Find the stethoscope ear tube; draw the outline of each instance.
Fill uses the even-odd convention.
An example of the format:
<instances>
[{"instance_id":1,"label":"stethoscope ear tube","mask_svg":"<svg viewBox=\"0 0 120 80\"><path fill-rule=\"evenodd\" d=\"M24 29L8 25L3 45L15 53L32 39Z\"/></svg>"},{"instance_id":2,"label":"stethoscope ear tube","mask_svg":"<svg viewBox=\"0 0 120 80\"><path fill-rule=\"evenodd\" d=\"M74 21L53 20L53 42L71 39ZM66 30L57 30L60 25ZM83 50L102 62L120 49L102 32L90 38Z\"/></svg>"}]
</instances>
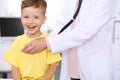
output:
<instances>
[{"instance_id":1,"label":"stethoscope ear tube","mask_svg":"<svg viewBox=\"0 0 120 80\"><path fill-rule=\"evenodd\" d=\"M62 33L71 23L72 25L72 23L76 18L80 10L81 5L82 1L83 0L79 0L79 4L77 9L74 15L73 14L73 18L61 29L58 34Z\"/></svg>"}]
</instances>

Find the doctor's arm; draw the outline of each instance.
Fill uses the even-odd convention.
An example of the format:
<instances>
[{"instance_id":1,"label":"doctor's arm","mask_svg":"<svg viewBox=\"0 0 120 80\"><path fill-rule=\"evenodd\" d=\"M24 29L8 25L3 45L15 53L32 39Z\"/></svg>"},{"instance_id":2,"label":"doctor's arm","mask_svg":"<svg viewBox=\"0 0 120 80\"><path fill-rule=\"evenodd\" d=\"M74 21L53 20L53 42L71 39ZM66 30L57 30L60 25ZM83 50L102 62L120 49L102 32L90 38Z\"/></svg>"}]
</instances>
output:
<instances>
[{"instance_id":1,"label":"doctor's arm","mask_svg":"<svg viewBox=\"0 0 120 80\"><path fill-rule=\"evenodd\" d=\"M50 44L51 49L52 53L57 52L58 52L69 49L76 46L81 46L88 42L97 35L102 28L106 26L106 24L110 21L113 16L113 2L110 0L102 0L94 1L88 4L84 2L84 0L83 1L83 3L81 7L81 12L80 12L78 17L79 21L77 27L72 30L68 32L64 32L59 35L53 36L48 36L47 38Z\"/></svg>"}]
</instances>

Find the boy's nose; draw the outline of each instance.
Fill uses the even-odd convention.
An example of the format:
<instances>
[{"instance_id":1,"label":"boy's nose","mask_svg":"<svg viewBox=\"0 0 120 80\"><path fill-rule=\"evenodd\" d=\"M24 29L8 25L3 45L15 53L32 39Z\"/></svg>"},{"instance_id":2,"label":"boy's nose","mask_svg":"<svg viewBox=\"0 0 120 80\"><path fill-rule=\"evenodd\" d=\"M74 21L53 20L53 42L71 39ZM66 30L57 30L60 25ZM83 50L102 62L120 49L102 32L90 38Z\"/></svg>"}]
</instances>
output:
<instances>
[{"instance_id":1,"label":"boy's nose","mask_svg":"<svg viewBox=\"0 0 120 80\"><path fill-rule=\"evenodd\" d=\"M31 17L29 20L29 23L33 23L34 21Z\"/></svg>"}]
</instances>

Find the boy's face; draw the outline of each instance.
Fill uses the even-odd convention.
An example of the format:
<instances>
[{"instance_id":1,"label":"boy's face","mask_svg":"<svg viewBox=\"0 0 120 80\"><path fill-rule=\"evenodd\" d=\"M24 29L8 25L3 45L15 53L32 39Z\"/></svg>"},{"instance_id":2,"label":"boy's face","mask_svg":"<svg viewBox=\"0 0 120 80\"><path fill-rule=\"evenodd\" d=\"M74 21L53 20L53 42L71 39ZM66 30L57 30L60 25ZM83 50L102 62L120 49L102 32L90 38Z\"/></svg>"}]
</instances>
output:
<instances>
[{"instance_id":1,"label":"boy's face","mask_svg":"<svg viewBox=\"0 0 120 80\"><path fill-rule=\"evenodd\" d=\"M46 18L47 17L43 16L42 11L40 8L29 7L25 7L27 8L22 9L21 21L25 30L27 31L27 35L36 35L36 36L42 33L40 33L40 28L43 23L44 25L44 23L46 19Z\"/></svg>"}]
</instances>

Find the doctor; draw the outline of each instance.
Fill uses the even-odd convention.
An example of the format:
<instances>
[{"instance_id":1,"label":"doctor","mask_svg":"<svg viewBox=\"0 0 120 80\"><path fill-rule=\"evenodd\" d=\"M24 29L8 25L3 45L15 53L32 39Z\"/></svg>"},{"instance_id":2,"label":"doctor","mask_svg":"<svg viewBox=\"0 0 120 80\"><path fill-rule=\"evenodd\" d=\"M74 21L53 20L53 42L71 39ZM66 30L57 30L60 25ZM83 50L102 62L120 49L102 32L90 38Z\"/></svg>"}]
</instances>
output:
<instances>
[{"instance_id":1,"label":"doctor","mask_svg":"<svg viewBox=\"0 0 120 80\"><path fill-rule=\"evenodd\" d=\"M113 77L113 72L112 53L112 39L113 15L113 0L83 0L82 3L80 11L76 19L65 31L58 35L54 35L46 37L46 39L38 39L31 42L27 44L26 45L22 50L24 52L29 53L33 53L39 51L40 51L45 48L47 48L53 52L53 54L56 52L66 51L67 52L62 52L62 58L63 58L61 67L61 71L60 80L114 80ZM61 22L59 21L58 23L60 24L56 24L56 27L60 26L64 26L71 18L73 16L75 7L77 0L64 0L64 4L65 4L62 9L64 11L62 12L61 13Z\"/></svg>"}]
</instances>

